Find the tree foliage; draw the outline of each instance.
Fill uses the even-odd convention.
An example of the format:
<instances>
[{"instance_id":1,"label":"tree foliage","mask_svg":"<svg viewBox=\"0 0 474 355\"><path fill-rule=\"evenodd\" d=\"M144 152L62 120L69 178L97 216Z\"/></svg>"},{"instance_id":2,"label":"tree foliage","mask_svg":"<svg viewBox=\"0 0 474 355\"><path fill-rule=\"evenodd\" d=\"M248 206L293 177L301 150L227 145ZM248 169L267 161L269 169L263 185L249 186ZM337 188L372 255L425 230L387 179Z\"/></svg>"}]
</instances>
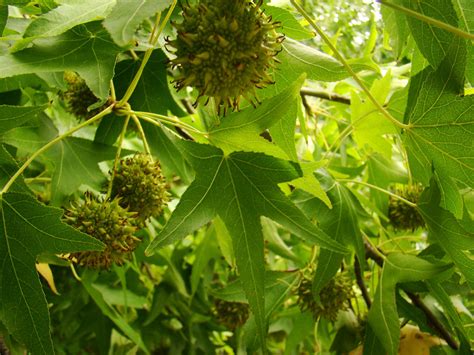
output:
<instances>
[{"instance_id":1,"label":"tree foliage","mask_svg":"<svg viewBox=\"0 0 474 355\"><path fill-rule=\"evenodd\" d=\"M396 354L408 345L400 336L408 330L426 338L425 345L438 354L473 353L474 216L474 8L469 1L435 0L426 3L413 0L369 1L323 1L320 7L308 1L243 1L238 11L249 6L259 19L243 37L246 16L216 19L194 30L198 13L215 16L223 1L214 2L212 12L205 8L210 2L165 0L7 1L0 4L0 352L43 354L155 354L333 353ZM255 96L237 88L239 81L221 83L207 64L209 52L193 55L194 41L204 29L212 32L199 40L204 48L208 41L222 68L214 72L246 75L245 90L256 88ZM252 53L228 44L222 32L253 40L257 32L269 37ZM105 256L104 248L120 254L121 263L97 262L101 269L79 262L78 255ZM149 201L152 197L163 206L146 206L146 217L125 201ZM225 55L232 47L232 60L256 54L231 67ZM212 96L219 87L225 88L235 102L224 102L229 95ZM174 50L186 43L186 58L176 58ZM255 73L249 71L253 60L263 63ZM200 80L188 77L199 64ZM124 163L135 166L124 179ZM123 244L119 234L124 232L131 243ZM94 211L90 210L83 200L94 201ZM212 81L213 91L201 86ZM82 211L64 214L81 205ZM117 189L113 181L126 181ZM105 220L124 222L114 226Z\"/></svg>"}]
</instances>

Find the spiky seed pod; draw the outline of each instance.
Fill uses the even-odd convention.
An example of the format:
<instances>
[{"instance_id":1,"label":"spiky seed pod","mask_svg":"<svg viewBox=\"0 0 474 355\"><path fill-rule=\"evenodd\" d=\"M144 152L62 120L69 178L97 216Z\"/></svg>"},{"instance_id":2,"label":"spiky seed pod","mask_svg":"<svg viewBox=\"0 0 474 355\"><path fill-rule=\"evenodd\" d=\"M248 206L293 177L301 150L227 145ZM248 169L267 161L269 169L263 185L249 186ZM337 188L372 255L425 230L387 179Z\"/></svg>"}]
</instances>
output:
<instances>
[{"instance_id":1,"label":"spiky seed pod","mask_svg":"<svg viewBox=\"0 0 474 355\"><path fill-rule=\"evenodd\" d=\"M249 316L249 305L245 303L237 302L231 302L219 299L214 300L214 307L213 312L219 323L225 326L230 330L234 330L238 327L242 326L247 320Z\"/></svg>"},{"instance_id":2,"label":"spiky seed pod","mask_svg":"<svg viewBox=\"0 0 474 355\"><path fill-rule=\"evenodd\" d=\"M85 233L103 242L106 246L104 251L89 251L72 253L69 258L81 265L93 268L104 269L108 269L113 264L121 265L129 257L140 241L141 240L133 235L137 229L130 221L135 218L136 213L130 212L120 206L119 199L107 200L93 196L91 192L86 192L82 202L66 210L64 216L66 222L80 231Z\"/></svg>"},{"instance_id":3,"label":"spiky seed pod","mask_svg":"<svg viewBox=\"0 0 474 355\"><path fill-rule=\"evenodd\" d=\"M320 300L319 304L314 298L312 292L312 280L307 277L303 277L296 291L297 297L297 302L302 312L309 311L312 313L314 319L316 320L320 317L324 317L332 322L336 321L339 311L348 309L348 302L354 295L352 288L352 280L344 273L338 273L335 277L330 280L321 290L319 293Z\"/></svg>"},{"instance_id":4,"label":"spiky seed pod","mask_svg":"<svg viewBox=\"0 0 474 355\"><path fill-rule=\"evenodd\" d=\"M197 5L183 5L183 21L178 24L173 24L178 34L176 39L167 41L167 47L172 47L176 56L171 62L172 66L178 68L179 75L174 82L177 90L190 85L199 91L199 98L209 99L214 98L219 111L225 114L228 109L238 109L241 96L254 105L259 102L256 96L256 88L262 88L273 83L270 71L278 61L275 57L281 50L281 46L284 36L277 33L276 29L281 25L277 22L273 22L271 16L265 16L261 8L262 1L238 0L201 0Z\"/></svg>"},{"instance_id":5,"label":"spiky seed pod","mask_svg":"<svg viewBox=\"0 0 474 355\"><path fill-rule=\"evenodd\" d=\"M145 154L137 154L135 156L121 160L114 178L112 186L112 197L119 197L121 206L131 211L137 212L137 221L142 223L152 216L158 217L162 212L169 199L168 186L162 173L160 165L158 161L153 161L149 155Z\"/></svg>"},{"instance_id":6,"label":"spiky seed pod","mask_svg":"<svg viewBox=\"0 0 474 355\"><path fill-rule=\"evenodd\" d=\"M80 119L86 119L92 117L99 112L103 108L99 108L88 112L88 107L98 102L99 100L92 92L80 76L73 72L65 72L64 77L68 87L66 91L61 94L66 103L68 111L70 112Z\"/></svg>"},{"instance_id":7,"label":"spiky seed pod","mask_svg":"<svg viewBox=\"0 0 474 355\"><path fill-rule=\"evenodd\" d=\"M420 227L424 227L424 221L417 208L411 206L400 200L390 196L388 215L391 223L396 230L409 230L413 231ZM418 185L409 185L407 186L397 187L394 192L398 195L415 204L418 203L422 191L422 187Z\"/></svg>"}]
</instances>

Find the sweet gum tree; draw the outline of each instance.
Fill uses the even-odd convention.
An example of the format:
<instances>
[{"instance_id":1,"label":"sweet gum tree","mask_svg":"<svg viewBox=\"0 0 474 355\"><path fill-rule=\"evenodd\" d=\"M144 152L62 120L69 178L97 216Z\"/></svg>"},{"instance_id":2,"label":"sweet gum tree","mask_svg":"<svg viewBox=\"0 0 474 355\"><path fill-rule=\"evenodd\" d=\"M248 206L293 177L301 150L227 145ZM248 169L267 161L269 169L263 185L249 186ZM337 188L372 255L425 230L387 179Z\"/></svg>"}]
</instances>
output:
<instances>
[{"instance_id":1,"label":"sweet gum tree","mask_svg":"<svg viewBox=\"0 0 474 355\"><path fill-rule=\"evenodd\" d=\"M0 352L15 354L158 354L333 353L396 354L423 346L438 354L471 354L473 342L474 230L474 89L474 8L469 0L395 0L336 2L237 0L221 1L126 0L40 1L5 0L0 5Z\"/></svg>"}]
</instances>

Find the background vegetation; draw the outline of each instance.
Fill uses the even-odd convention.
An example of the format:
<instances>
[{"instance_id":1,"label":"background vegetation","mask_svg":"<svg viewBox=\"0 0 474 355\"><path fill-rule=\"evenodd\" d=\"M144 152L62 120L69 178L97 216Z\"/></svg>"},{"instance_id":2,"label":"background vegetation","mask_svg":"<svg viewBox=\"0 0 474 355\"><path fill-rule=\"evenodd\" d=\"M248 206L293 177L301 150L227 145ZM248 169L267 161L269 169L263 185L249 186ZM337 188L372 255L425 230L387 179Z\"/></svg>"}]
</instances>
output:
<instances>
[{"instance_id":1,"label":"background vegetation","mask_svg":"<svg viewBox=\"0 0 474 355\"><path fill-rule=\"evenodd\" d=\"M182 7L195 1L178 3L171 0L45 0L41 1L3 0L0 9L0 353L65 354L311 354L315 353L414 354L425 347L432 354L472 354L474 331L473 313L474 115L474 9L470 0L312 1L264 1L262 7L286 37L275 69L270 72L275 83L257 91L260 104L254 107L243 99L240 110L223 115L213 101L193 107L198 91L189 87L176 92L172 83L177 75L167 43L177 36L173 22L182 22ZM110 203L121 162L142 152L161 165L144 190L161 201L151 218L126 217L116 205L115 225L125 226L118 233L120 255L103 252L104 244L83 232L113 233L99 228L104 219L80 225L73 210L95 195L100 206ZM118 258L108 268L98 269L79 264L80 255ZM140 183L150 177L136 173Z\"/></svg>"}]
</instances>

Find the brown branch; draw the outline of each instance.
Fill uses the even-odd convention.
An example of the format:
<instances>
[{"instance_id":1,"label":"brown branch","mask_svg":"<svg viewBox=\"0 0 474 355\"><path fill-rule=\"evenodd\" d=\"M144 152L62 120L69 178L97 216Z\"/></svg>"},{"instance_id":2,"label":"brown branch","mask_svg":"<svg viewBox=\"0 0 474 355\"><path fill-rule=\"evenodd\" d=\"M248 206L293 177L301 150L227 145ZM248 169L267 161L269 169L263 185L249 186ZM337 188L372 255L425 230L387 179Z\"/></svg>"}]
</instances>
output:
<instances>
[{"instance_id":1,"label":"brown branch","mask_svg":"<svg viewBox=\"0 0 474 355\"><path fill-rule=\"evenodd\" d=\"M428 322L428 325L442 338L446 341L446 342L452 349L457 350L459 347L458 343L430 309L426 305L419 296L411 292L403 290L408 296L411 300L414 306L421 310L424 314ZM381 256L385 254L380 249L372 247L374 246L366 240L364 240L364 244L367 257L373 260L378 266L383 267L384 258Z\"/></svg>"},{"instance_id":2,"label":"brown branch","mask_svg":"<svg viewBox=\"0 0 474 355\"><path fill-rule=\"evenodd\" d=\"M357 258L355 258L354 265L354 269L357 283L361 291L364 300L368 308L370 309L372 302L368 291L363 279L363 277L361 269L360 264Z\"/></svg>"},{"instance_id":3,"label":"brown branch","mask_svg":"<svg viewBox=\"0 0 474 355\"><path fill-rule=\"evenodd\" d=\"M309 88L305 87L300 90L300 93L303 97L306 96L316 97L322 99L336 102L348 105L352 104L350 98L336 94L316 90Z\"/></svg>"}]
</instances>

